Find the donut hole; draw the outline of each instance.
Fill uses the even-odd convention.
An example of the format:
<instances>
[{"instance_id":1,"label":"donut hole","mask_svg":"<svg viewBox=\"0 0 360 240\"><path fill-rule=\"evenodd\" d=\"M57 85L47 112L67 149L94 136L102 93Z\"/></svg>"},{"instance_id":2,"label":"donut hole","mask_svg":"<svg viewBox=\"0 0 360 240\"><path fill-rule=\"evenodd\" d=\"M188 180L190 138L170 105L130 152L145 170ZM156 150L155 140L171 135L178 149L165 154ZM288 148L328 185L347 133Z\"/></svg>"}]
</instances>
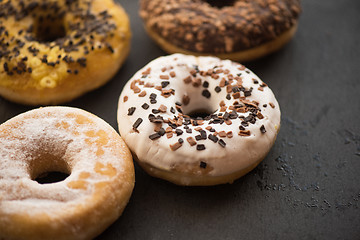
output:
<instances>
[{"instance_id":1,"label":"donut hole","mask_svg":"<svg viewBox=\"0 0 360 240\"><path fill-rule=\"evenodd\" d=\"M235 0L202 0L208 3L211 7L219 8L220 9L224 7L233 6L234 6L235 2Z\"/></svg>"},{"instance_id":2,"label":"donut hole","mask_svg":"<svg viewBox=\"0 0 360 240\"><path fill-rule=\"evenodd\" d=\"M47 172L43 173L34 179L37 182L41 184L46 184L60 182L65 180L69 175L68 173L59 172L55 171L51 171L53 172Z\"/></svg>"},{"instance_id":3,"label":"donut hole","mask_svg":"<svg viewBox=\"0 0 360 240\"><path fill-rule=\"evenodd\" d=\"M208 109L196 109L191 111L186 114L187 115L191 118L194 119L203 119L211 115L212 113L213 115L213 111L209 111Z\"/></svg>"},{"instance_id":4,"label":"donut hole","mask_svg":"<svg viewBox=\"0 0 360 240\"><path fill-rule=\"evenodd\" d=\"M53 155L54 154L45 153L31 161L31 163L29 167L30 171L30 175L32 180L37 182L40 184L49 184L64 181L71 173L70 167L65 160L60 157Z\"/></svg>"},{"instance_id":5,"label":"donut hole","mask_svg":"<svg viewBox=\"0 0 360 240\"><path fill-rule=\"evenodd\" d=\"M207 100L204 101L204 97L196 97L194 96L198 96L202 93L192 92L188 92L187 94L189 95L191 100L189 104L182 104L182 108L183 114L187 115L188 116L192 119L204 119L209 116L212 115L217 109L213 107L216 106L216 103L214 103L210 100L211 101Z\"/></svg>"},{"instance_id":6,"label":"donut hole","mask_svg":"<svg viewBox=\"0 0 360 240\"><path fill-rule=\"evenodd\" d=\"M34 26L34 32L36 40L40 42L52 42L65 37L66 35L66 31L64 17L60 17L46 18L40 16L35 19Z\"/></svg>"}]
</instances>

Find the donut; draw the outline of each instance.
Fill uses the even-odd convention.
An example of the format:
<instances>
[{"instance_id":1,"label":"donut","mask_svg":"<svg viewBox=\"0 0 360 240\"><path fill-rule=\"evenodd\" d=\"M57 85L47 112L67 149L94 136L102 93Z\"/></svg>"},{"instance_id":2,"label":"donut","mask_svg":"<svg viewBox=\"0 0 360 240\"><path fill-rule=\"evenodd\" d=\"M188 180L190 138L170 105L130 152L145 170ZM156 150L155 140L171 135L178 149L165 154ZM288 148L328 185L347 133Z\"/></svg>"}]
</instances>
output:
<instances>
[{"instance_id":1,"label":"donut","mask_svg":"<svg viewBox=\"0 0 360 240\"><path fill-rule=\"evenodd\" d=\"M140 15L144 21L145 28L149 35L165 51L169 53L181 53L195 55L214 55L223 59L229 59L242 62L254 60L276 51L286 44L292 38L296 31L298 23L298 18L301 11L300 0L253 0L249 1L241 0L169 0L165 1L161 0L141 0L140 11Z\"/></svg>"},{"instance_id":2,"label":"donut","mask_svg":"<svg viewBox=\"0 0 360 240\"><path fill-rule=\"evenodd\" d=\"M7 121L0 126L0 239L91 239L99 234L119 217L127 204L134 186L134 171L131 153L121 138L114 129L101 119L83 110L67 107L46 107L29 111L19 115ZM43 174L61 173L66 176L59 180L55 176L44 181Z\"/></svg>"},{"instance_id":3,"label":"donut","mask_svg":"<svg viewBox=\"0 0 360 240\"><path fill-rule=\"evenodd\" d=\"M179 54L175 54L155 59L134 75L125 86L120 96L118 106L118 121L120 134L132 152L135 159L146 172L153 176L164 179L179 185L204 186L231 183L257 166L265 157L274 143L280 127L280 108L270 88L248 69L241 64L227 60L221 60L215 57L199 57Z\"/></svg>"},{"instance_id":4,"label":"donut","mask_svg":"<svg viewBox=\"0 0 360 240\"><path fill-rule=\"evenodd\" d=\"M0 96L17 103L31 105L54 105L69 101L87 92L103 85L113 77L127 57L130 47L130 30L128 17L122 7L116 4L111 0L28 0L14 1L6 0L0 2Z\"/></svg>"}]
</instances>

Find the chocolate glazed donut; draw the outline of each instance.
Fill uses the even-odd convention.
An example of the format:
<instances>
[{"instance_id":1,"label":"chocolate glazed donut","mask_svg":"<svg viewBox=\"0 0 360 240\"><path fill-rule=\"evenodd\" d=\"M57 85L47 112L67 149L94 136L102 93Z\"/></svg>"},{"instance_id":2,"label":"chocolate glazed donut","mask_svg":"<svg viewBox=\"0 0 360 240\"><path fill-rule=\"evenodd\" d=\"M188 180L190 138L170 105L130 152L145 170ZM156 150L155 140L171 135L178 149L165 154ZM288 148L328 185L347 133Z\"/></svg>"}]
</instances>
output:
<instances>
[{"instance_id":1,"label":"chocolate glazed donut","mask_svg":"<svg viewBox=\"0 0 360 240\"><path fill-rule=\"evenodd\" d=\"M140 15L144 21L146 30L149 34L166 52L171 53L177 52L196 55L215 55L224 59L230 59L238 61L248 61L256 59L278 50L288 42L296 32L299 15L301 11L300 0L227 0L223 1L209 0L141 0L140 11Z\"/></svg>"}]
</instances>

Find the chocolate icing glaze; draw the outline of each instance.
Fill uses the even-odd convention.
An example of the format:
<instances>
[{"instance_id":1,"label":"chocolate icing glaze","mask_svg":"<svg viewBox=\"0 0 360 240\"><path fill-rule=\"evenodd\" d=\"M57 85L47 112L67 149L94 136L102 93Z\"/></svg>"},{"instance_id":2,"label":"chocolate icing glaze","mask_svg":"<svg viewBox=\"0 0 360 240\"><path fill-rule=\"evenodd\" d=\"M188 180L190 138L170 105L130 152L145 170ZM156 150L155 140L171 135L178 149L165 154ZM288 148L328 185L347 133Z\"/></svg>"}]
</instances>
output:
<instances>
[{"instance_id":1,"label":"chocolate icing glaze","mask_svg":"<svg viewBox=\"0 0 360 240\"><path fill-rule=\"evenodd\" d=\"M204 53L227 53L245 50L252 48L273 40L296 24L301 10L300 0L243 0L227 1L223 4L213 4L214 1L194 0L141 0L140 7L140 15L143 19L147 27L152 30L171 43L186 50Z\"/></svg>"}]
</instances>

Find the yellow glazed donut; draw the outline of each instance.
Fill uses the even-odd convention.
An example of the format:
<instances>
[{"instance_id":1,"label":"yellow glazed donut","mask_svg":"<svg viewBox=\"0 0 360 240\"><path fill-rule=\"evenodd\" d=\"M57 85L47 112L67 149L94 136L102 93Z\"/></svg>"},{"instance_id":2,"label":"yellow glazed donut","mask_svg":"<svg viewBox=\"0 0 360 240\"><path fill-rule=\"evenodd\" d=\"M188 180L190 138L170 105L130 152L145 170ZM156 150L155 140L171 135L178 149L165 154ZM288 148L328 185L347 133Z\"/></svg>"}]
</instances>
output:
<instances>
[{"instance_id":1,"label":"yellow glazed donut","mask_svg":"<svg viewBox=\"0 0 360 240\"><path fill-rule=\"evenodd\" d=\"M125 86L120 96L118 108L118 121L120 134L129 147L138 163L151 175L182 185L212 185L232 182L256 167L265 156L273 145L280 127L280 109L274 95L268 86L264 83L253 73L242 65L228 60L221 60L215 57L198 57L178 54L162 57L151 62L133 76Z\"/></svg>"},{"instance_id":2,"label":"yellow glazed donut","mask_svg":"<svg viewBox=\"0 0 360 240\"><path fill-rule=\"evenodd\" d=\"M27 239L91 239L98 235L119 217L127 204L134 186L134 170L131 154L121 138L112 127L99 118L85 111L79 109L66 107L47 107L29 111L19 115L0 125L0 239ZM41 184L35 181L45 173L58 172L70 175L62 181Z\"/></svg>"},{"instance_id":3,"label":"yellow glazed donut","mask_svg":"<svg viewBox=\"0 0 360 240\"><path fill-rule=\"evenodd\" d=\"M196 55L215 55L224 59L230 59L241 62L253 60L278 50L288 42L296 32L299 15L301 11L300 0L201 0L141 0L140 11L140 15L143 19L145 24L145 28L151 37L168 53L182 53Z\"/></svg>"},{"instance_id":4,"label":"yellow glazed donut","mask_svg":"<svg viewBox=\"0 0 360 240\"><path fill-rule=\"evenodd\" d=\"M0 95L9 100L23 104L38 105L56 104L69 101L89 91L100 87L113 77L127 57L130 46L130 31L129 20L123 8L116 4L111 0L29 0L15 1L5 0L0 2Z\"/></svg>"}]
</instances>

